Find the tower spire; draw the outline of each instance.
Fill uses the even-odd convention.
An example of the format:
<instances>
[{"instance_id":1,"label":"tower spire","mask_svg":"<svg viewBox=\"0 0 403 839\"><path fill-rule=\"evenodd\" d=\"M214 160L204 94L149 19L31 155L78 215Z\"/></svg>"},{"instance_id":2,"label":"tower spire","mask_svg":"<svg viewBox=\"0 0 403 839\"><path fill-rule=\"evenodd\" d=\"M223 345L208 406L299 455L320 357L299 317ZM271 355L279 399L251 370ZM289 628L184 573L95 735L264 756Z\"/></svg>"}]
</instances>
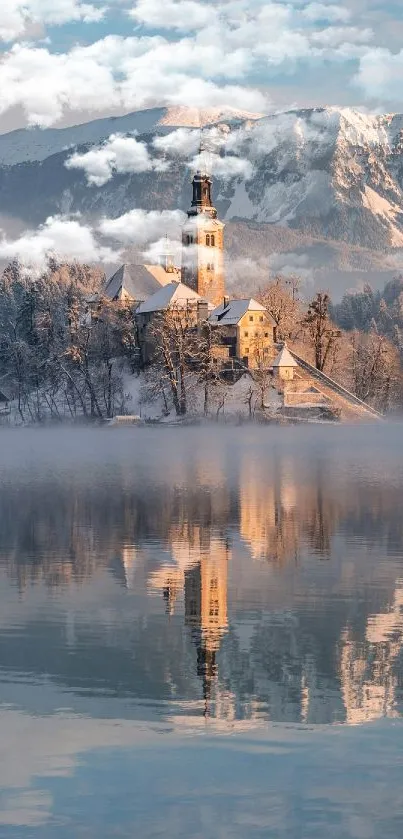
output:
<instances>
[{"instance_id":1,"label":"tower spire","mask_svg":"<svg viewBox=\"0 0 403 839\"><path fill-rule=\"evenodd\" d=\"M188 218L182 233L182 282L197 291L199 295L217 307L221 303L225 293L224 264L224 247L223 236L224 224L217 219L217 209L213 206L212 195L212 187L211 168L208 164L208 150L206 145L203 141L203 134L201 129L197 167L192 180L192 198L191 205L187 212Z\"/></svg>"}]
</instances>

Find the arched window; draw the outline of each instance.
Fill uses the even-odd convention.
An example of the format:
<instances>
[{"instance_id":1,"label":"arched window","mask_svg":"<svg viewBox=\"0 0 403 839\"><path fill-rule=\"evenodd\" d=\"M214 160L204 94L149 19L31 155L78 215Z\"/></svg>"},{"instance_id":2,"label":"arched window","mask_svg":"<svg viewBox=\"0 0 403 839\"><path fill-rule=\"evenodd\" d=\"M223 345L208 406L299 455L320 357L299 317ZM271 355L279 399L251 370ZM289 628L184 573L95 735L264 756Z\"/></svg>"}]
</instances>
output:
<instances>
[{"instance_id":1,"label":"arched window","mask_svg":"<svg viewBox=\"0 0 403 839\"><path fill-rule=\"evenodd\" d=\"M210 239L210 243L213 248L215 245L215 236L213 235L211 235Z\"/></svg>"},{"instance_id":2,"label":"arched window","mask_svg":"<svg viewBox=\"0 0 403 839\"><path fill-rule=\"evenodd\" d=\"M206 237L206 246L210 246L210 234L207 234Z\"/></svg>"}]
</instances>

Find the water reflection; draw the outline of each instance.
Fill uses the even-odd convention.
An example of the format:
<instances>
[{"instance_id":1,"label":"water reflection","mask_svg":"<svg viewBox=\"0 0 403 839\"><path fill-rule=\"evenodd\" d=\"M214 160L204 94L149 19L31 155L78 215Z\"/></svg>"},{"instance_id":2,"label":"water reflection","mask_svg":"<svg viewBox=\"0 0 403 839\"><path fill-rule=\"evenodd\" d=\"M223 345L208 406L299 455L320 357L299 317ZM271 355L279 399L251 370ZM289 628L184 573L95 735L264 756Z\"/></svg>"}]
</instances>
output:
<instances>
[{"instance_id":1,"label":"water reflection","mask_svg":"<svg viewBox=\"0 0 403 839\"><path fill-rule=\"evenodd\" d=\"M313 431L295 432L228 432L213 439L195 428L175 436L169 432L140 432L106 437L101 431L90 452L82 447L88 438L70 436L65 454L52 452L54 468L49 468L48 442L39 437L28 459L1 462L3 479L0 494L0 628L0 676L8 701L30 709L31 696L20 684L42 685L42 703L56 689L60 706L93 713L95 699L98 713L144 719L168 719L178 725L204 718L251 722L355 723L402 715L403 531L400 502L403 479L403 456L390 439L375 448L370 428L350 442L336 428L320 438Z\"/></svg>"}]
</instances>

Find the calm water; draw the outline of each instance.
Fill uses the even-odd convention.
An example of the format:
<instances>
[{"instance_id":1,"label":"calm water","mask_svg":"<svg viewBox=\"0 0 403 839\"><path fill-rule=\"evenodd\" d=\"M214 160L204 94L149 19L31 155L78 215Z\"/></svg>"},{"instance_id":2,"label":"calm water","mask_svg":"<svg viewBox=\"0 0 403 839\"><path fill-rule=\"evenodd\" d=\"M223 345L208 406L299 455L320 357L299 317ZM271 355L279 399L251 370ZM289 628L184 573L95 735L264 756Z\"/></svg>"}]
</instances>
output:
<instances>
[{"instance_id":1,"label":"calm water","mask_svg":"<svg viewBox=\"0 0 403 839\"><path fill-rule=\"evenodd\" d=\"M2 432L0 446L0 839L152 838L211 839L388 837L401 839L403 827L403 426L248 429L180 429Z\"/></svg>"}]
</instances>

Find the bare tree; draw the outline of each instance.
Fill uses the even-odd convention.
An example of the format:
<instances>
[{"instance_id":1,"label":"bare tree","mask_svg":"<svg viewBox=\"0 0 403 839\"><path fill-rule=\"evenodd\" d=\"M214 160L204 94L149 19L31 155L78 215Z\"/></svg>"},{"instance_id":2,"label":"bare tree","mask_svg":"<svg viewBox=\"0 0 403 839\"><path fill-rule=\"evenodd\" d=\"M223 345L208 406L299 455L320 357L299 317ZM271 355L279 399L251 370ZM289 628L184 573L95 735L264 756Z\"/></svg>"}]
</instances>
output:
<instances>
[{"instance_id":1,"label":"bare tree","mask_svg":"<svg viewBox=\"0 0 403 839\"><path fill-rule=\"evenodd\" d=\"M152 363L156 377L163 389L168 388L177 416L184 416L187 412L188 407L189 391L192 385L192 379L196 324L194 307L187 305L181 305L177 304L162 312L156 313L147 328L147 341L153 346L152 357Z\"/></svg>"},{"instance_id":2,"label":"bare tree","mask_svg":"<svg viewBox=\"0 0 403 839\"><path fill-rule=\"evenodd\" d=\"M302 310L299 298L299 291L301 283L300 278L293 276L288 278L278 275L274 280L261 288L258 293L257 298L262 305L267 309L274 319L277 325L277 336L278 340L292 340L296 338L300 329L300 323L302 315Z\"/></svg>"},{"instance_id":3,"label":"bare tree","mask_svg":"<svg viewBox=\"0 0 403 839\"><path fill-rule=\"evenodd\" d=\"M341 332L334 325L330 319L329 311L330 301L329 294L322 292L318 292L315 297L309 305L307 313L303 319L303 323L307 328L314 351L315 361L315 365L318 370L324 371L327 362L338 341L341 336Z\"/></svg>"},{"instance_id":4,"label":"bare tree","mask_svg":"<svg viewBox=\"0 0 403 839\"><path fill-rule=\"evenodd\" d=\"M350 338L351 354L351 368L353 389L357 396L385 413L401 402L402 394L402 373L398 351L387 338L378 334L374 323L370 333L353 332Z\"/></svg>"}]
</instances>

